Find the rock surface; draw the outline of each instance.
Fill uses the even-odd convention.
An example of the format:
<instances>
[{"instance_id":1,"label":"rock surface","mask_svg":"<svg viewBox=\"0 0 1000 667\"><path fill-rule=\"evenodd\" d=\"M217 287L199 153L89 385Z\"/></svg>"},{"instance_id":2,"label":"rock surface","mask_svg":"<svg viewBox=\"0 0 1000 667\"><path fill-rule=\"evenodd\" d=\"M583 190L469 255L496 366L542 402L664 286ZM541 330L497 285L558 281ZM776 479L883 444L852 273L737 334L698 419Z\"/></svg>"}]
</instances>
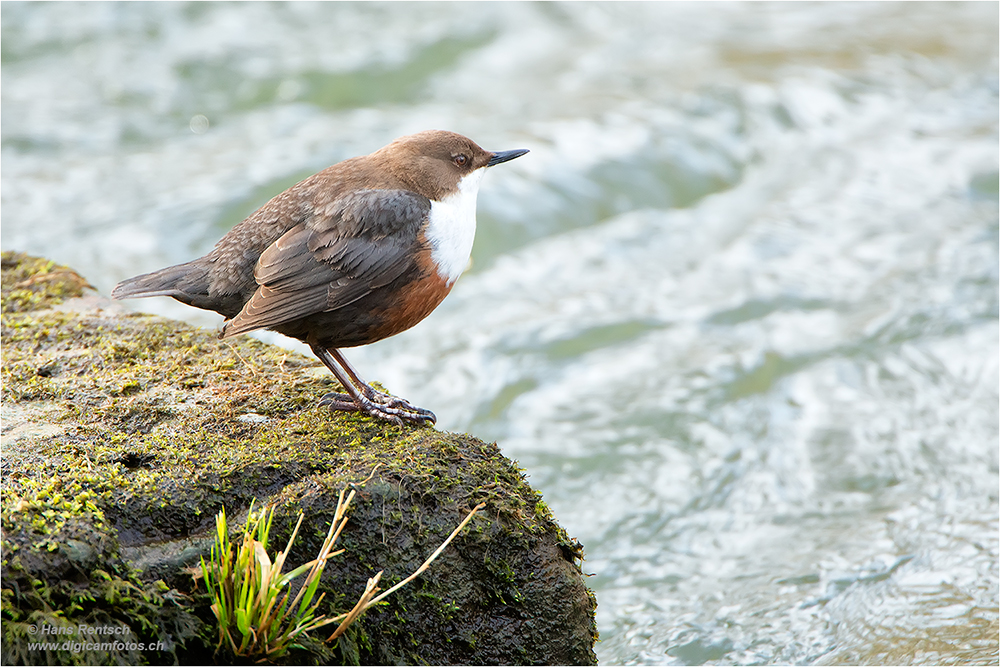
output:
<instances>
[{"instance_id":1,"label":"rock surface","mask_svg":"<svg viewBox=\"0 0 1000 667\"><path fill-rule=\"evenodd\" d=\"M319 396L338 387L315 361L245 338L227 342L180 323L133 313L90 292L86 281L70 269L20 254L4 253L2 262L3 424L2 656L4 664L232 663L232 656L215 652L217 634L209 600L187 571L212 545L215 514L225 505L231 524L241 523L252 500L277 506L271 545L284 545L300 512L306 516L288 562L294 567L317 554L342 487L359 484L347 527L338 544L347 551L331 560L322 578L329 614L348 610L363 590L366 580L382 569L384 589L411 574L479 501L487 505L423 575L370 611L335 645L322 644L329 627L284 658L288 663L437 664L594 664L595 604L580 571L581 548L555 521L539 495L527 485L520 470L491 443L430 428L393 426L353 414L332 414L314 406ZM41 628L76 627L120 627L122 641L108 650L30 649Z\"/></svg>"}]
</instances>

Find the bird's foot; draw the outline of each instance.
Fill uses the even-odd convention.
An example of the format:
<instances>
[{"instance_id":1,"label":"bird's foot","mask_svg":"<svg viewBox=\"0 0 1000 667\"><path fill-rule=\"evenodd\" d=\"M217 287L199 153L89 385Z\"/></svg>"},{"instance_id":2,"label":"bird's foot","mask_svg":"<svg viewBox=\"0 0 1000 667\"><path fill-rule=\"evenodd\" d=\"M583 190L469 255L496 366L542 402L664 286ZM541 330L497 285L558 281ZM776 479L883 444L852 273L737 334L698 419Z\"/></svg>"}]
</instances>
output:
<instances>
[{"instance_id":1,"label":"bird's foot","mask_svg":"<svg viewBox=\"0 0 1000 667\"><path fill-rule=\"evenodd\" d=\"M378 391L369 387L370 393L367 391L356 399L348 394L334 393L329 393L323 396L319 402L320 406L326 406L332 411L359 411L364 412L372 416L390 421L398 425L402 425L406 422L412 422L422 425L436 423L436 417L433 412L413 405L404 399L390 394Z\"/></svg>"},{"instance_id":2,"label":"bird's foot","mask_svg":"<svg viewBox=\"0 0 1000 667\"><path fill-rule=\"evenodd\" d=\"M350 395L341 393L331 392L322 396L319 402L319 406L328 406L331 411L357 411L360 409L358 405Z\"/></svg>"}]
</instances>

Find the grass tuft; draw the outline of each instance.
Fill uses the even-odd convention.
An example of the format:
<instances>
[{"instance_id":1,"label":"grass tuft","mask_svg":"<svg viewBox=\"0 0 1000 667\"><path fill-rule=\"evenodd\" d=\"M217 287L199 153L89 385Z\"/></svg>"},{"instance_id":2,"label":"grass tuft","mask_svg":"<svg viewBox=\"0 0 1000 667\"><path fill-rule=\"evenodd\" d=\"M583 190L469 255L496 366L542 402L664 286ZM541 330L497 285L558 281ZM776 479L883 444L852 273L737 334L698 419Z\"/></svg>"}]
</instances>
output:
<instances>
[{"instance_id":1,"label":"grass tuft","mask_svg":"<svg viewBox=\"0 0 1000 667\"><path fill-rule=\"evenodd\" d=\"M211 549L209 561L201 560L201 573L213 601L211 609L218 622L219 636L216 652L226 646L235 656L262 661L281 658L291 648L305 648L298 640L312 631L335 622L340 623L326 641L336 641L362 613L426 571L434 560L485 504L478 504L428 559L411 575L377 597L382 570L368 580L364 593L350 611L334 617L317 614L324 595L315 596L328 559L344 551L333 549L348 519L347 511L356 493L353 488L345 497L346 488L340 491L335 515L319 553L315 559L284 574L285 561L305 516L301 513L284 550L272 562L267 549L275 507L255 512L252 504L238 549L230 542L228 525L224 507L216 516L216 543ZM305 573L305 579L295 596L291 601L290 583Z\"/></svg>"}]
</instances>

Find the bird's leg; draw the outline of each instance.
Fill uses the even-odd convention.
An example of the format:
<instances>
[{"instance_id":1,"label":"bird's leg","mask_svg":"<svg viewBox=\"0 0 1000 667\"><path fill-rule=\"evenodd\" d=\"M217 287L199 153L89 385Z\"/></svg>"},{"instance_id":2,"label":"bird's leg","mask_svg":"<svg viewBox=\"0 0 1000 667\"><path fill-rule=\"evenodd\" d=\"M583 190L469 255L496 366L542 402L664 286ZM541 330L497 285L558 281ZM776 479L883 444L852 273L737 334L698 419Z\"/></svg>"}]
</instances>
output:
<instances>
[{"instance_id":1,"label":"bird's leg","mask_svg":"<svg viewBox=\"0 0 1000 667\"><path fill-rule=\"evenodd\" d=\"M354 367L338 349L331 348L327 350L334 358L341 367L348 373L354 386L361 390L364 394L366 398L382 405L388 405L394 407L405 407L420 411L423 409L417 408L404 399L375 389L362 379Z\"/></svg>"},{"instance_id":2,"label":"bird's leg","mask_svg":"<svg viewBox=\"0 0 1000 667\"><path fill-rule=\"evenodd\" d=\"M328 406L331 411L362 411L374 416L402 425L405 420L422 424L436 422L436 417L432 412L412 405L404 399L374 389L364 381L341 353L335 348L328 349L310 341L309 344L313 352L337 378L348 394L330 393L323 396L320 401L320 405Z\"/></svg>"},{"instance_id":3,"label":"bird's leg","mask_svg":"<svg viewBox=\"0 0 1000 667\"><path fill-rule=\"evenodd\" d=\"M388 393L379 391L375 389L362 379L354 367L338 349L331 348L327 350L335 359L338 363L349 375L353 384L370 400L380 405L399 409L419 415L423 421L436 422L436 417L431 411L412 405L405 399Z\"/></svg>"}]
</instances>

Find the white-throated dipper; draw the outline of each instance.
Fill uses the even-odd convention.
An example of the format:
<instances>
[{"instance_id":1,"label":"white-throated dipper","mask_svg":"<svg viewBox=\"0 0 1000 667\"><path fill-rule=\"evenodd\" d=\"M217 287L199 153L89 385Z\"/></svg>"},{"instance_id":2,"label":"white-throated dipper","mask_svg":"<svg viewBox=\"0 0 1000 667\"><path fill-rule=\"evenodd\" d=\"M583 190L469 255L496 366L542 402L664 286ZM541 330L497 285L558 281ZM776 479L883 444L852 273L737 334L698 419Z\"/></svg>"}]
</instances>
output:
<instances>
[{"instance_id":1,"label":"white-throated dipper","mask_svg":"<svg viewBox=\"0 0 1000 667\"><path fill-rule=\"evenodd\" d=\"M226 234L205 257L120 282L111 293L114 298L169 296L195 307L216 311L227 318L219 337L223 338L258 329L270 329L305 342L337 378L348 394L328 393L319 402L332 410L361 411L399 424L436 422L435 415L398 397L375 390L362 379L337 348L365 345L396 334L416 325L441 303L469 262L476 226L475 213L478 188L485 169L528 153L526 149L488 152L466 137L447 131L427 131L403 137L367 156L351 158L327 168L280 193Z\"/></svg>"}]
</instances>

